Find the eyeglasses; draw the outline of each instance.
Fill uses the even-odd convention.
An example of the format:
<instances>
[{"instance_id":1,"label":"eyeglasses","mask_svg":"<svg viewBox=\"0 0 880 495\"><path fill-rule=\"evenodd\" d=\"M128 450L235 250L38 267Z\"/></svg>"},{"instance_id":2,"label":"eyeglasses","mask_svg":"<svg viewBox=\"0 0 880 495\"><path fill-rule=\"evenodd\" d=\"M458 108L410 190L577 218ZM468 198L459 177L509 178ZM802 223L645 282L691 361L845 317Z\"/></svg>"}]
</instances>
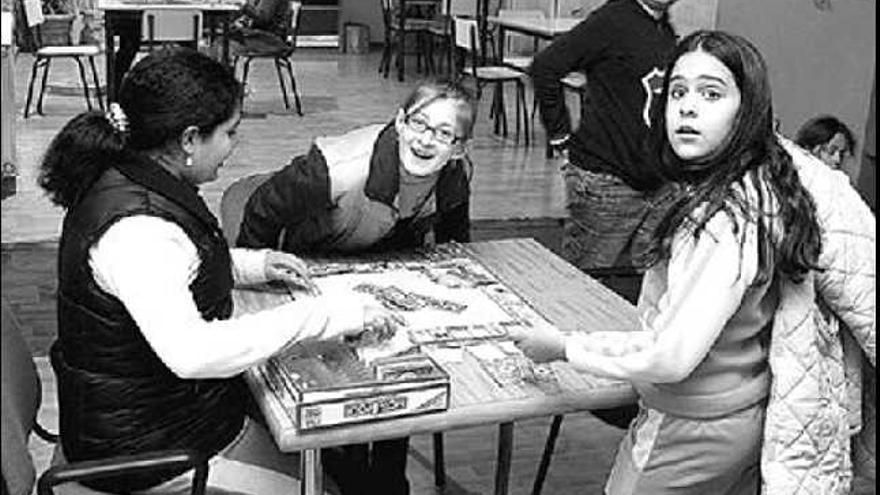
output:
<instances>
[{"instance_id":1,"label":"eyeglasses","mask_svg":"<svg viewBox=\"0 0 880 495\"><path fill-rule=\"evenodd\" d=\"M446 145L452 145L458 142L462 139L460 136L456 136L453 131L442 128L433 127L420 117L407 115L405 119L405 122L409 127L413 131L420 134L430 131L431 137L439 143Z\"/></svg>"}]
</instances>

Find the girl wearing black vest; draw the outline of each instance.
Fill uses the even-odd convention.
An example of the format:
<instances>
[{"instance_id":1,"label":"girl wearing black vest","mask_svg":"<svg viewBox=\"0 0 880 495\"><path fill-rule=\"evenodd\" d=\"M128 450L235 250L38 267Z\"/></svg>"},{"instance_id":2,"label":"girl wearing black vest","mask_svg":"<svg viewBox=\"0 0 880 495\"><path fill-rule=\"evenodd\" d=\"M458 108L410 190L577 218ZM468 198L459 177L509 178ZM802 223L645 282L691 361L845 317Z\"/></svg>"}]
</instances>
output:
<instances>
[{"instance_id":1,"label":"girl wearing black vest","mask_svg":"<svg viewBox=\"0 0 880 495\"><path fill-rule=\"evenodd\" d=\"M44 157L39 182L55 203L66 209L59 249L58 337L51 350L51 361L58 380L61 444L67 460L78 461L172 448L194 449L210 456L209 486L239 493L270 494L294 492L297 460L280 452L265 429L246 415L247 391L239 375L294 341L337 338L364 330L366 307L361 299L342 301L307 297L268 311L232 318L232 286L274 280L291 281L305 273L303 262L291 254L268 250L229 249L217 221L198 194L199 185L213 180L236 144L242 94L241 84L219 63L192 50L181 49L148 56L132 69L109 113L88 112L71 119L54 139ZM151 493L188 492L190 473L170 470L91 483L92 488L116 492L147 491Z\"/></svg>"}]
</instances>

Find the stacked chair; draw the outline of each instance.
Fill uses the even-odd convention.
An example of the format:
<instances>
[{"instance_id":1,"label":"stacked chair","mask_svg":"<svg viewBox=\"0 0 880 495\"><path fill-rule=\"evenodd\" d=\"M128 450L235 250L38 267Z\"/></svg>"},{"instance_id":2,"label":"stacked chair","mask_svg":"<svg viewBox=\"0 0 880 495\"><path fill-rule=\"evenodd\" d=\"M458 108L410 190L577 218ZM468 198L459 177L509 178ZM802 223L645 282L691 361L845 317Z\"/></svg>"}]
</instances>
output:
<instances>
[{"instance_id":1,"label":"stacked chair","mask_svg":"<svg viewBox=\"0 0 880 495\"><path fill-rule=\"evenodd\" d=\"M279 33L284 37L275 47L267 47L262 42L258 47L248 43L235 43L233 50L233 71L237 69L239 60L243 60L243 68L241 80L246 86L251 62L255 59L264 58L273 59L285 108L290 111L291 106L283 75L287 74L297 115L303 116L302 107L294 74L292 57L296 48L297 35L302 7L302 1L292 0L289 4L289 8L286 12L288 30L284 33Z\"/></svg>"},{"instance_id":2,"label":"stacked chair","mask_svg":"<svg viewBox=\"0 0 880 495\"><path fill-rule=\"evenodd\" d=\"M522 124L525 145L529 144L529 127L527 106L525 98L525 85L528 75L524 72L502 64L496 60L488 60L485 54L486 47L492 45L487 39L479 37L479 21L473 18L455 17L453 21L453 34L458 57L463 61L455 65L460 69L456 77L473 79L476 85L477 97L481 97L483 87L490 84L494 87L490 115L494 121L494 132L507 137L508 133L507 120L504 101L504 83L514 83L516 98L516 139L518 143Z\"/></svg>"}]
</instances>

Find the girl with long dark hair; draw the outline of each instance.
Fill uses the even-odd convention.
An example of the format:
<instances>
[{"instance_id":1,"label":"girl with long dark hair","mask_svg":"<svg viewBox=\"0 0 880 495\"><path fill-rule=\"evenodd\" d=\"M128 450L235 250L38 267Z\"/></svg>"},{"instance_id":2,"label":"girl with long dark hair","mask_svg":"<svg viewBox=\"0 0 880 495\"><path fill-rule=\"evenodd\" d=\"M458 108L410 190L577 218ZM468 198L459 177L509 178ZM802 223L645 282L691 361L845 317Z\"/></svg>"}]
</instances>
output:
<instances>
[{"instance_id":1,"label":"girl with long dark hair","mask_svg":"<svg viewBox=\"0 0 880 495\"><path fill-rule=\"evenodd\" d=\"M812 470L799 479L831 480L815 493L842 493L848 465L805 461L823 457L804 454L816 445L801 446L786 428L782 402L795 396L806 400L787 405L817 417L832 409L820 406L835 387L823 383L801 394L789 384L809 382L816 369L841 369L825 363L836 359L834 339L823 345L814 300L818 292L836 316L846 322L874 363L874 230L869 211L846 182L813 180L817 174L832 172L787 146L774 132L770 85L765 62L755 46L741 37L718 31L697 31L678 43L666 72L661 99L652 116L651 157L673 198L652 236L651 266L645 277L638 304L642 326L634 332L602 332L600 328L588 335L565 336L547 330L513 335L527 354L541 361L564 358L586 371L632 382L640 398L640 412L622 441L606 487L607 494L758 494L762 475L784 485L778 466L797 472ZM848 201L851 220L833 217L834 201ZM795 493L776 484L770 493ZM846 434L847 425L825 435ZM817 366L804 370L798 367L806 362ZM836 198L827 192L833 183ZM792 346L805 355L788 352ZM786 459L786 449L796 452Z\"/></svg>"}]
</instances>

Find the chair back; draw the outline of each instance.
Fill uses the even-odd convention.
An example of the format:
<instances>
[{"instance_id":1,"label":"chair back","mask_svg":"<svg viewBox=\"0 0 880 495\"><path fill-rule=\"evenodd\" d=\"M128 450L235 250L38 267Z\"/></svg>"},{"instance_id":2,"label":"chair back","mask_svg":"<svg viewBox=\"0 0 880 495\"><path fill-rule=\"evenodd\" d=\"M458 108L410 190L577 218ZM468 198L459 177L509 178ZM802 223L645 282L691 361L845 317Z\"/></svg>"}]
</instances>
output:
<instances>
[{"instance_id":1,"label":"chair back","mask_svg":"<svg viewBox=\"0 0 880 495\"><path fill-rule=\"evenodd\" d=\"M466 66L469 59L472 73L477 74L477 68L486 65L487 61L484 52L482 51L483 43L479 35L479 24L477 19L466 17L455 17L453 20L453 37L456 47L465 58L464 62L461 66L463 70Z\"/></svg>"},{"instance_id":2,"label":"chair back","mask_svg":"<svg viewBox=\"0 0 880 495\"><path fill-rule=\"evenodd\" d=\"M29 8L23 0L16 0L16 6L27 32L33 41L35 49L51 46L72 46L71 28L76 14L55 14L48 16L43 14L38 5L36 9Z\"/></svg>"},{"instance_id":3,"label":"chair back","mask_svg":"<svg viewBox=\"0 0 880 495\"><path fill-rule=\"evenodd\" d=\"M196 49L201 38L203 19L201 10L183 10L145 9L142 18L142 32L144 36L144 40L148 41L151 47L158 43L191 43Z\"/></svg>"},{"instance_id":4,"label":"chair back","mask_svg":"<svg viewBox=\"0 0 880 495\"><path fill-rule=\"evenodd\" d=\"M19 326L7 302L2 300L2 374L2 431L2 466L3 488L13 495L30 494L35 483L35 470L32 458L28 449L28 439L34 426L41 399L40 380L29 349L20 332Z\"/></svg>"},{"instance_id":5,"label":"chair back","mask_svg":"<svg viewBox=\"0 0 880 495\"><path fill-rule=\"evenodd\" d=\"M271 176L274 172L268 172L246 176L239 179L232 183L223 193L221 197L220 209L221 217L221 226L228 243L232 246L234 246L240 230L245 205L253 192Z\"/></svg>"},{"instance_id":6,"label":"chair back","mask_svg":"<svg viewBox=\"0 0 880 495\"><path fill-rule=\"evenodd\" d=\"M480 0L442 0L440 12L444 15L449 16L471 16L476 18L479 13Z\"/></svg>"},{"instance_id":7,"label":"chair back","mask_svg":"<svg viewBox=\"0 0 880 495\"><path fill-rule=\"evenodd\" d=\"M296 46L296 40L299 29L303 2L299 0L291 0L289 3L289 8L286 14L288 17L286 24L288 28L285 38L285 42L294 50Z\"/></svg>"},{"instance_id":8,"label":"chair back","mask_svg":"<svg viewBox=\"0 0 880 495\"><path fill-rule=\"evenodd\" d=\"M473 53L479 49L478 27L476 19L468 17L454 17L453 22L454 39L456 47L469 53Z\"/></svg>"},{"instance_id":9,"label":"chair back","mask_svg":"<svg viewBox=\"0 0 880 495\"><path fill-rule=\"evenodd\" d=\"M545 19L546 15L542 10L536 9L499 9L497 16L500 18L521 19Z\"/></svg>"},{"instance_id":10,"label":"chair back","mask_svg":"<svg viewBox=\"0 0 880 495\"><path fill-rule=\"evenodd\" d=\"M530 20L543 20L547 17L543 10L535 9L499 9L497 16L500 18ZM534 37L529 37L532 39L525 40L523 36L507 32L505 35L505 52L509 54L517 52L515 44L516 38L520 38L521 41L526 41L530 42L533 53L538 51L538 38Z\"/></svg>"}]
</instances>

